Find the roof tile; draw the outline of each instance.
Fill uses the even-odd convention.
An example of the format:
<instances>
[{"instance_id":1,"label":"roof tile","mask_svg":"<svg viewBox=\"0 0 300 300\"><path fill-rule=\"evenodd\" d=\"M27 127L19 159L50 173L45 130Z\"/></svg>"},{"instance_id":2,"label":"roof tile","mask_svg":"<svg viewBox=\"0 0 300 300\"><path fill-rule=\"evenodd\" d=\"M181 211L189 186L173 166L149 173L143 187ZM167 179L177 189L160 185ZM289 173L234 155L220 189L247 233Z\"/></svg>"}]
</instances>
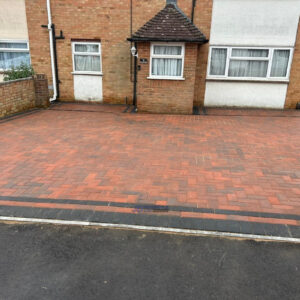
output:
<instances>
[{"instance_id":1,"label":"roof tile","mask_svg":"<svg viewBox=\"0 0 300 300\"><path fill-rule=\"evenodd\" d=\"M207 41L206 37L177 6L176 4L167 4L159 13L144 25L130 38L127 40L134 41L164 41L169 42L174 41L187 42L206 43Z\"/></svg>"}]
</instances>

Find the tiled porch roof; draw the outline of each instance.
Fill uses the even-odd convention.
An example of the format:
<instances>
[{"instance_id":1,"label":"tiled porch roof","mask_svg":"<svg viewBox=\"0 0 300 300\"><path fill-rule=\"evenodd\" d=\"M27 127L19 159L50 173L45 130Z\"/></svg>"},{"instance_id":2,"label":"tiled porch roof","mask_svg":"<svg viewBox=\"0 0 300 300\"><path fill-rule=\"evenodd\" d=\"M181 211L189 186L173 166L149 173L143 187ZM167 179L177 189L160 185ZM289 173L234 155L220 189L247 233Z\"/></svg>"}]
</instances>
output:
<instances>
[{"instance_id":1,"label":"tiled porch roof","mask_svg":"<svg viewBox=\"0 0 300 300\"><path fill-rule=\"evenodd\" d=\"M177 6L176 4L167 4L164 9L159 12L156 16L149 21L135 33L132 37L127 40L132 41L153 41L176 42L191 42L198 43L202 44L208 41L204 35L191 21Z\"/></svg>"}]
</instances>

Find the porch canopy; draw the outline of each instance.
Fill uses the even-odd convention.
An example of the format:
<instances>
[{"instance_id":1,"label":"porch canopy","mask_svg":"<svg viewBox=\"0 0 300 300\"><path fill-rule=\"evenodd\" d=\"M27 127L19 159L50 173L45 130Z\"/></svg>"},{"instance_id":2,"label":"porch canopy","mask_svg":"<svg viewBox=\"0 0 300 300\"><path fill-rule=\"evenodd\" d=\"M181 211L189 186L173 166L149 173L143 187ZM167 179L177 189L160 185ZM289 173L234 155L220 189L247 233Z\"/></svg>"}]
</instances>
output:
<instances>
[{"instance_id":1,"label":"porch canopy","mask_svg":"<svg viewBox=\"0 0 300 300\"><path fill-rule=\"evenodd\" d=\"M143 26L130 38L128 38L128 41L135 42L151 41L168 42L183 42L203 44L208 42L205 36L179 8L176 3L176 1L167 1L167 5L154 17Z\"/></svg>"}]
</instances>

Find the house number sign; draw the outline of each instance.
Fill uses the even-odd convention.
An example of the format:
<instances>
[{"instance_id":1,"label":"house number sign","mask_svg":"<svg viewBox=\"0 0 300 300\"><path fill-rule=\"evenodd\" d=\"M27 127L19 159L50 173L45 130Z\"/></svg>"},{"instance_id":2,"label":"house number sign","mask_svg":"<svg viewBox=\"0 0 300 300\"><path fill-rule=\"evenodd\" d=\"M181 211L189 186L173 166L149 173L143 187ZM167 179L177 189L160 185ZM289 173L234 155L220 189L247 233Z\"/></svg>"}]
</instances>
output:
<instances>
[{"instance_id":1,"label":"house number sign","mask_svg":"<svg viewBox=\"0 0 300 300\"><path fill-rule=\"evenodd\" d=\"M148 63L148 59L146 58L140 58L140 63L143 64L147 64Z\"/></svg>"}]
</instances>

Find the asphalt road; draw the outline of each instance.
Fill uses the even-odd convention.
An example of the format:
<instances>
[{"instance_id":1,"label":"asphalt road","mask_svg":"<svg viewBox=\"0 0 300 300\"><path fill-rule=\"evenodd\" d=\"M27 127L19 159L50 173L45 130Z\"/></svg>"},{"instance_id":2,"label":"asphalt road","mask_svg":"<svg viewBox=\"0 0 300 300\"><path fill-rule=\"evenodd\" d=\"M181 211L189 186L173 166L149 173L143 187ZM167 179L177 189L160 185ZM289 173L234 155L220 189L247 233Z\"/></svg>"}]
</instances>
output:
<instances>
[{"instance_id":1,"label":"asphalt road","mask_svg":"<svg viewBox=\"0 0 300 300\"><path fill-rule=\"evenodd\" d=\"M0 299L31 299L132 299L276 299L300 299L300 245L290 244L232 240L216 238L172 235L131 231L44 225L16 225L0 224Z\"/></svg>"}]
</instances>

